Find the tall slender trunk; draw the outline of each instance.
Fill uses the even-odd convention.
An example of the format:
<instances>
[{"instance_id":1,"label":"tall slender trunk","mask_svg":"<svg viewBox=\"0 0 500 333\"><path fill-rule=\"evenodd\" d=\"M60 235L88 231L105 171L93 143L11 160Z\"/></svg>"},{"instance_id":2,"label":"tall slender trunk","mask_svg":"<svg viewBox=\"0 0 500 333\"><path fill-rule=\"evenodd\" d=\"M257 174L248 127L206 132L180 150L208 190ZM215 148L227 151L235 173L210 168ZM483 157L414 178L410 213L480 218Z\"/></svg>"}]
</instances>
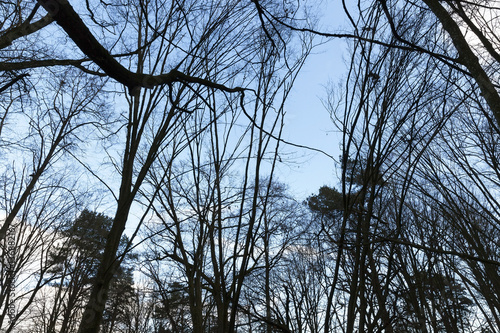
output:
<instances>
[{"instance_id":1,"label":"tall slender trunk","mask_svg":"<svg viewBox=\"0 0 500 333\"><path fill-rule=\"evenodd\" d=\"M118 209L110 232L107 239L102 261L99 267L89 300L86 306L79 328L79 333L98 333L102 322L106 301L107 301L110 284L115 272L119 265L116 257L121 237L125 228L132 200L128 199L123 203L118 205Z\"/></svg>"}]
</instances>

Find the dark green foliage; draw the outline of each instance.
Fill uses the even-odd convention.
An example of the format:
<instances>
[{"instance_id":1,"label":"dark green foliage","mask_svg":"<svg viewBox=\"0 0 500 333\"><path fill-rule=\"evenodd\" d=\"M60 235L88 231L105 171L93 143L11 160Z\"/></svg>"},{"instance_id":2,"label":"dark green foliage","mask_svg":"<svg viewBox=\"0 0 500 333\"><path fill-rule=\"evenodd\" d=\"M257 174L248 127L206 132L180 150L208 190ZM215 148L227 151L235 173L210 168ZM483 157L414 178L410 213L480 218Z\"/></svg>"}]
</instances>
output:
<instances>
[{"instance_id":1,"label":"dark green foliage","mask_svg":"<svg viewBox=\"0 0 500 333\"><path fill-rule=\"evenodd\" d=\"M116 332L120 328L129 327L133 325L130 311L129 310L130 308L136 300L137 295L133 285L133 272L132 268L121 268L117 273L112 282L105 310L103 316L103 325L102 329L103 333L110 332Z\"/></svg>"},{"instance_id":2,"label":"dark green foliage","mask_svg":"<svg viewBox=\"0 0 500 333\"><path fill-rule=\"evenodd\" d=\"M77 219L63 229L61 233L65 240L63 244L57 248L57 252L51 253L51 259L54 265L52 271L70 277L62 280L62 284L70 284L78 286L79 289L92 282L102 255L104 242L108 231L111 226L112 220L108 217L102 214L84 210Z\"/></svg>"},{"instance_id":3,"label":"dark green foliage","mask_svg":"<svg viewBox=\"0 0 500 333\"><path fill-rule=\"evenodd\" d=\"M83 210L80 215L69 228L64 231L65 235L71 238L70 244L81 251L85 251L92 255L98 256L102 251L102 246L111 227L113 220L102 213L93 212L88 210Z\"/></svg>"},{"instance_id":4,"label":"dark green foliage","mask_svg":"<svg viewBox=\"0 0 500 333\"><path fill-rule=\"evenodd\" d=\"M90 280L95 274L97 269L97 265L101 260L104 250L104 245L113 221L111 218L101 213L94 212L87 210L83 210L78 218L61 232L67 241L60 247L58 252L51 256L56 263L70 265L75 269L79 266L85 266L87 272L87 276ZM124 235L121 240L120 252L124 251L129 239ZM125 261L134 258L133 254L127 253L125 257ZM118 270L117 274L122 274L128 268L123 268Z\"/></svg>"},{"instance_id":5,"label":"dark green foliage","mask_svg":"<svg viewBox=\"0 0 500 333\"><path fill-rule=\"evenodd\" d=\"M191 327L189 323L190 319L189 312L189 297L187 291L187 287L183 284L179 282L170 282L167 290L162 290L158 291L159 297L160 298L159 303L155 308L154 316L158 323L158 332L163 333L180 332L178 333L189 332Z\"/></svg>"},{"instance_id":6,"label":"dark green foliage","mask_svg":"<svg viewBox=\"0 0 500 333\"><path fill-rule=\"evenodd\" d=\"M347 185L348 184L360 186L379 185L383 185L384 181L383 177L378 167L372 163L368 163L367 161L363 159L355 160L348 158L343 167L343 172L345 172L345 177Z\"/></svg>"},{"instance_id":7,"label":"dark green foliage","mask_svg":"<svg viewBox=\"0 0 500 333\"><path fill-rule=\"evenodd\" d=\"M329 215L336 211L343 211L343 201L342 194L335 189L327 186L324 186L319 189L319 194L311 196L307 199L307 204L311 211L324 215Z\"/></svg>"},{"instance_id":8,"label":"dark green foliage","mask_svg":"<svg viewBox=\"0 0 500 333\"><path fill-rule=\"evenodd\" d=\"M51 256L53 263L53 273L61 275L59 279L51 285L64 289L65 299L60 301L65 302L65 309L62 314L62 331L69 329L75 324L78 316L76 315L88 296L90 288L97 273L98 266L102 259L105 241L112 224L113 220L103 214L87 210L83 210L79 216L62 231L65 241ZM103 327L104 332L111 332L116 325L124 324L126 320L126 306L134 299L133 274L133 269L128 267L129 261L133 259L133 255L127 254L122 264L115 273L111 286L104 316ZM124 250L128 240L123 235L120 248Z\"/></svg>"},{"instance_id":9,"label":"dark green foliage","mask_svg":"<svg viewBox=\"0 0 500 333\"><path fill-rule=\"evenodd\" d=\"M432 331L437 332L458 332L470 329L468 317L470 315L473 302L467 295L465 288L459 282L452 279L439 273L430 273L425 271L421 271L414 275L409 283L409 292L405 293L401 295L403 313L396 324L396 328L406 332L419 332L423 331L423 323L432 327Z\"/></svg>"}]
</instances>

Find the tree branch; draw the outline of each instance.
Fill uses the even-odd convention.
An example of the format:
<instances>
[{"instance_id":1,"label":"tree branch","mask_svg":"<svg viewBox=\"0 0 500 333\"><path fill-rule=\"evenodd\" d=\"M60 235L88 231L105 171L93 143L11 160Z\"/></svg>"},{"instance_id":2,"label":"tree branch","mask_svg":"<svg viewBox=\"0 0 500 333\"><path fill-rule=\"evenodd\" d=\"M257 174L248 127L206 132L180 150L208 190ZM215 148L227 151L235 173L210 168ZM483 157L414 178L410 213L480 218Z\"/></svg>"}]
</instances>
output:
<instances>
[{"instance_id":1,"label":"tree branch","mask_svg":"<svg viewBox=\"0 0 500 333\"><path fill-rule=\"evenodd\" d=\"M148 88L152 88L156 86L177 82L194 83L200 84L220 90L228 92L243 92L245 88L232 88L204 79L190 76L182 73L174 69L165 74L155 75L142 74L133 72L123 66L102 46L89 29L67 0L37 0L40 5L48 12L57 23L67 34L86 56L94 62L110 77L123 84L129 89L129 94L134 95L140 87Z\"/></svg>"},{"instance_id":2,"label":"tree branch","mask_svg":"<svg viewBox=\"0 0 500 333\"><path fill-rule=\"evenodd\" d=\"M51 15L47 15L39 20L33 23L29 23L29 18L19 26L13 27L4 32L0 37L0 50L12 44L13 41L21 37L23 37L33 33L43 28L53 22Z\"/></svg>"},{"instance_id":3,"label":"tree branch","mask_svg":"<svg viewBox=\"0 0 500 333\"><path fill-rule=\"evenodd\" d=\"M481 91L484 98L494 115L498 124L500 124L500 97L494 85L480 64L478 58L474 53L461 31L457 23L451 16L449 12L444 8L438 0L422 0L425 3L438 19L443 27L448 33L453 43L459 54L458 62L466 67L476 82Z\"/></svg>"},{"instance_id":4,"label":"tree branch","mask_svg":"<svg viewBox=\"0 0 500 333\"><path fill-rule=\"evenodd\" d=\"M9 82L0 88L0 93L1 93L13 85L18 81L27 76L29 76L29 74L25 73L17 76ZM1 122L3 126L3 122L5 118L5 117L3 117ZM0 128L1 130L1 125Z\"/></svg>"},{"instance_id":5,"label":"tree branch","mask_svg":"<svg viewBox=\"0 0 500 333\"><path fill-rule=\"evenodd\" d=\"M70 65L78 67L81 67L82 62L89 61L88 59L64 59L60 60L56 59L50 59L46 60L32 60L20 62L0 62L0 71L13 71L26 69L33 68L45 67L60 66L65 66Z\"/></svg>"}]
</instances>

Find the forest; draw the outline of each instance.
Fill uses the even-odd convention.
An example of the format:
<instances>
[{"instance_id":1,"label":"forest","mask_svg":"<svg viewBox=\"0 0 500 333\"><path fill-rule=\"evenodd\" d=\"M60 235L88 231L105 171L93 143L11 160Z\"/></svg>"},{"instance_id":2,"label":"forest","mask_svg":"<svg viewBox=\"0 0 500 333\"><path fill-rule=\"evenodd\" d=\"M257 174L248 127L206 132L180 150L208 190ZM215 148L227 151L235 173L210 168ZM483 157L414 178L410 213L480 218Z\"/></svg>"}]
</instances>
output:
<instances>
[{"instance_id":1,"label":"forest","mask_svg":"<svg viewBox=\"0 0 500 333\"><path fill-rule=\"evenodd\" d=\"M500 196L500 62L500 2L493 0L337 0L344 24L320 25L324 0L4 0L0 6L0 332L39 333L192 333L206 333L500 332ZM283 138L288 104L297 77L318 46L336 40L346 41L346 76L325 87L324 111L340 134L328 144L340 146L340 156L333 156L339 172L322 175L325 185L306 198L296 197L278 173L278 166L294 162L286 151L310 149Z\"/></svg>"}]
</instances>

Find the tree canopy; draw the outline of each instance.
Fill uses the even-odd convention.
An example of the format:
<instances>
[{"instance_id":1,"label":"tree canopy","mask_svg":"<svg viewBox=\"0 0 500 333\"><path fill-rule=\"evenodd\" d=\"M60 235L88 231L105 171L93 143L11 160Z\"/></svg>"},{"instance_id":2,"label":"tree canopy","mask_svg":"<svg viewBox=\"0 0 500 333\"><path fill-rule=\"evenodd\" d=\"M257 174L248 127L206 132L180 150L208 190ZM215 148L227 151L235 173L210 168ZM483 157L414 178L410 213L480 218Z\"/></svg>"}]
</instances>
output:
<instances>
[{"instance_id":1,"label":"tree canopy","mask_svg":"<svg viewBox=\"0 0 500 333\"><path fill-rule=\"evenodd\" d=\"M3 162L0 173L0 329L9 332L324 332L491 332L500 330L499 169L500 124L498 3L485 1L383 0L342 4L344 26L322 25L321 1L111 0L39 0L0 2L0 152ZM279 173L288 164L289 149L308 149L283 137L289 98L294 83L315 46L336 39L346 40L346 72L339 85L326 88L325 108L339 132L332 145L341 145L337 176L323 175L326 184L306 199L294 197Z\"/></svg>"}]
</instances>

